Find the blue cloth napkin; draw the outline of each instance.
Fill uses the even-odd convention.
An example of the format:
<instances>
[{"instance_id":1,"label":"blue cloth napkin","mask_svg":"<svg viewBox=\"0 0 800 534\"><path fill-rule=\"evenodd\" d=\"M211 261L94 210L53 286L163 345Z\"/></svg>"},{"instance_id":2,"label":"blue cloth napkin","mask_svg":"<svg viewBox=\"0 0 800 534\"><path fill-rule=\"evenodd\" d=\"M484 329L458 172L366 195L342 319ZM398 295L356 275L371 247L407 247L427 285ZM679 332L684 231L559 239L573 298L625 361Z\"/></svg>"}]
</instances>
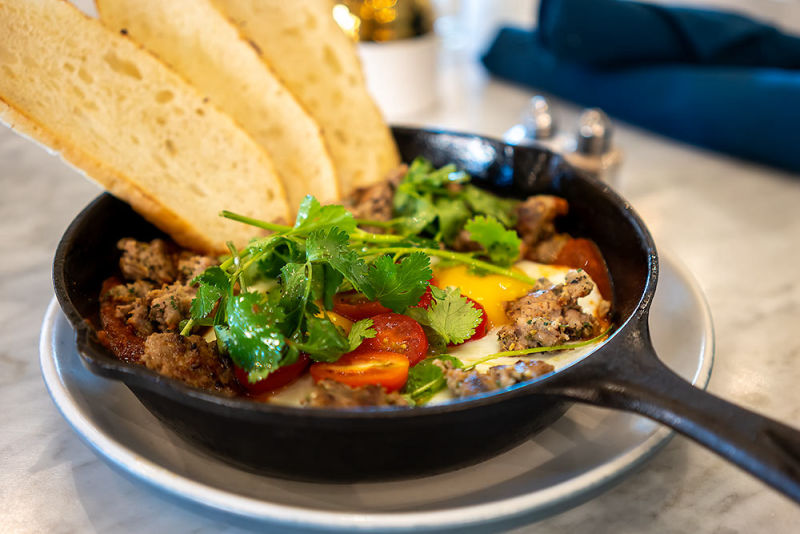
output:
<instances>
[{"instance_id":1,"label":"blue cloth napkin","mask_svg":"<svg viewBox=\"0 0 800 534\"><path fill-rule=\"evenodd\" d=\"M785 34L773 27L735 13L682 7L667 6L615 0L542 0L539 9L539 40L542 45L560 58L598 66L619 67L645 63L665 62L774 67L791 69L800 67L800 38Z\"/></svg>"},{"instance_id":2,"label":"blue cloth napkin","mask_svg":"<svg viewBox=\"0 0 800 534\"><path fill-rule=\"evenodd\" d=\"M800 172L800 71L770 67L732 66L732 55L728 54L727 66L701 64L696 60L677 63L677 49L670 47L664 32L642 30L628 35L641 40L652 55L649 60L632 46L620 47L621 38L603 47L604 39L576 37L568 32L557 40L574 43L549 49L553 36L543 39L541 34L550 30L540 26L539 32L507 28L501 30L483 60L489 71L497 76L551 93L586 106L601 107L614 117L688 143ZM576 0L542 0L543 22L564 19L553 17L551 9L580 3ZM621 32L639 24L632 18L621 17L617 19L602 19L609 26L619 20L626 23ZM592 42L591 50L582 52L571 59L563 57L583 48L579 43ZM601 4L629 3L604 0L589 0ZM697 34L694 41L701 42L703 35ZM717 38L709 34L708 43ZM601 20L602 15L595 14L595 20ZM620 63L613 62L614 57L620 57Z\"/></svg>"}]
</instances>

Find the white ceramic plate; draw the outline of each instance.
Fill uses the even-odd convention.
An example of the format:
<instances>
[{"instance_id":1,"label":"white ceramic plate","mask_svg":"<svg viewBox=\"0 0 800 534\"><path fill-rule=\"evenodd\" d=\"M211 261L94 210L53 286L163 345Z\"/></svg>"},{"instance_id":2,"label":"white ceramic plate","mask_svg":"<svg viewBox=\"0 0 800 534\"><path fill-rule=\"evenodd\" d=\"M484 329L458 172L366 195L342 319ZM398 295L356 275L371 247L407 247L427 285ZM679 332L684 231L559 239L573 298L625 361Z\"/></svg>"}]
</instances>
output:
<instances>
[{"instance_id":1,"label":"white ceramic plate","mask_svg":"<svg viewBox=\"0 0 800 534\"><path fill-rule=\"evenodd\" d=\"M264 477L239 470L208 456L183 441L158 422L122 383L97 377L83 367L74 346L74 332L54 299L45 317L40 340L40 360L45 384L61 413L86 444L118 471L197 509L245 522L288 530L367 531L446 530L462 532L512 526L542 518L589 499L653 455L673 435L670 430L639 416L576 405L552 426L516 448L477 465L441 475L401 482L340 485L304 483ZM651 334L660 357L674 370L699 387L705 387L710 377L714 344L711 318L704 297L689 273L670 256L661 254L661 276L651 312Z\"/></svg>"}]
</instances>

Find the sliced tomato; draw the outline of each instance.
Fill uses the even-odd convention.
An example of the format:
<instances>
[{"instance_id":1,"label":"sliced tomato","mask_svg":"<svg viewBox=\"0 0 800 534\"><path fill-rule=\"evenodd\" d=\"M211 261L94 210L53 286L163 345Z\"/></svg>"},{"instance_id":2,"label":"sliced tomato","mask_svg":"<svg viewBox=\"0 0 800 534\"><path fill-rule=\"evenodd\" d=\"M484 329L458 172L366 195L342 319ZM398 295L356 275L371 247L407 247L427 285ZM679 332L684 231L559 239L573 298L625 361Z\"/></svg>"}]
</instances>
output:
<instances>
[{"instance_id":1,"label":"sliced tomato","mask_svg":"<svg viewBox=\"0 0 800 534\"><path fill-rule=\"evenodd\" d=\"M464 343L475 340L480 339L486 335L488 324L488 316L484 308L481 304L469 297L463 295L473 307L481 312L481 320L475 329L475 333L471 337L464 341Z\"/></svg>"},{"instance_id":2,"label":"sliced tomato","mask_svg":"<svg viewBox=\"0 0 800 534\"><path fill-rule=\"evenodd\" d=\"M590 276L597 286L599 293L606 299L611 299L612 295L611 281L605 261L599 248L592 240L581 238L574 238L567 241L560 251L554 263L577 269L583 269Z\"/></svg>"},{"instance_id":3,"label":"sliced tomato","mask_svg":"<svg viewBox=\"0 0 800 534\"><path fill-rule=\"evenodd\" d=\"M281 367L275 371L271 373L265 378L254 383L250 383L248 379L248 373L243 369L234 364L234 373L239 383L251 394L262 394L274 390L290 383L302 374L310 363L310 358L304 353L300 353L297 361L293 364Z\"/></svg>"},{"instance_id":4,"label":"sliced tomato","mask_svg":"<svg viewBox=\"0 0 800 534\"><path fill-rule=\"evenodd\" d=\"M392 311L375 301L369 301L364 294L354 291L339 293L335 295L333 300L334 304L333 311L351 320L356 321L376 315L386 313Z\"/></svg>"},{"instance_id":5,"label":"sliced tomato","mask_svg":"<svg viewBox=\"0 0 800 534\"><path fill-rule=\"evenodd\" d=\"M396 391L404 385L408 378L409 360L404 356L395 352L383 351L364 352L355 351L344 355L335 363L314 363L310 368L310 373L315 382L327 379L332 380L354 387L369 385L380 385L388 392Z\"/></svg>"},{"instance_id":6,"label":"sliced tomato","mask_svg":"<svg viewBox=\"0 0 800 534\"><path fill-rule=\"evenodd\" d=\"M393 313L379 314L372 317L373 327L377 333L375 337L365 339L355 351L367 353L388 351L404 355L412 366L425 358L428 348L428 341L420 324L409 316Z\"/></svg>"}]
</instances>

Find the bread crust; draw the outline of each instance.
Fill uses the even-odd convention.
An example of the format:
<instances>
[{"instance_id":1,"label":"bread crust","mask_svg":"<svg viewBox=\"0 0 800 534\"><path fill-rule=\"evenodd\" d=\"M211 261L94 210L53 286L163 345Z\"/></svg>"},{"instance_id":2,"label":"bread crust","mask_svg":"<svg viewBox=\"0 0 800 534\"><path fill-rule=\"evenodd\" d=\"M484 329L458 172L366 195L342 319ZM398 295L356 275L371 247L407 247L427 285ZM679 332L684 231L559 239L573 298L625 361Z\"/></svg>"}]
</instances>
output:
<instances>
[{"instance_id":1,"label":"bread crust","mask_svg":"<svg viewBox=\"0 0 800 534\"><path fill-rule=\"evenodd\" d=\"M114 32L125 30L126 37L141 45L171 68L188 83L210 97L211 104L228 115L271 156L289 198L290 210L294 212L306 194L313 194L323 203L341 201L336 169L320 127L307 110L276 75L274 70L260 59L258 48L245 38L237 27L208 0L174 0L164 3L159 0L95 0L101 23ZM203 32L207 36L202 42L190 37Z\"/></svg>"},{"instance_id":2,"label":"bread crust","mask_svg":"<svg viewBox=\"0 0 800 534\"><path fill-rule=\"evenodd\" d=\"M341 194L347 196L355 189L379 182L400 163L399 154L392 135L377 105L368 92L355 44L341 30L332 17L333 0L305 0L301 2L286 2L282 0L210 0L260 52L260 57L280 78L320 125L339 173Z\"/></svg>"},{"instance_id":3,"label":"bread crust","mask_svg":"<svg viewBox=\"0 0 800 534\"><path fill-rule=\"evenodd\" d=\"M64 0L3 0L0 4L0 55L8 60L1 64L5 78L0 77L0 119L16 131L58 153L61 158L129 204L142 216L172 236L182 246L205 252L225 252L227 239L243 246L253 235L264 235L262 231L217 217L222 208L265 220L288 219L289 212L284 190L267 153L229 117L207 103L203 96L140 45L108 30Z\"/></svg>"},{"instance_id":4,"label":"bread crust","mask_svg":"<svg viewBox=\"0 0 800 534\"><path fill-rule=\"evenodd\" d=\"M44 125L34 120L8 102L0 94L0 120L18 133L54 152L64 161L117 197L128 203L138 213L147 220L168 234L180 245L197 251L221 254L226 252L225 247L211 241L190 224L151 195L134 184L130 179L109 166L99 161L68 140L56 135Z\"/></svg>"}]
</instances>

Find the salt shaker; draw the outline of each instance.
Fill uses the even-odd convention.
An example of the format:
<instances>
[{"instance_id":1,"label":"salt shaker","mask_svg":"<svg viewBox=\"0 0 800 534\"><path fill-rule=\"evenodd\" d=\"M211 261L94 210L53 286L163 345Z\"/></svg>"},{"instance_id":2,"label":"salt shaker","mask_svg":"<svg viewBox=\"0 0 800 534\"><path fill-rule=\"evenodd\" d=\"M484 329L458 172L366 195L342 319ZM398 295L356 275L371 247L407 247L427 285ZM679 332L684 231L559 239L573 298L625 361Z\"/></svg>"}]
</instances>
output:
<instances>
[{"instance_id":1,"label":"salt shaker","mask_svg":"<svg viewBox=\"0 0 800 534\"><path fill-rule=\"evenodd\" d=\"M557 133L557 124L547 99L541 95L537 95L531 98L528 108L522 116L522 122L509 129L504 135L504 139L508 144L526 146L540 146L558 152L564 151L564 141Z\"/></svg>"},{"instance_id":2,"label":"salt shaker","mask_svg":"<svg viewBox=\"0 0 800 534\"><path fill-rule=\"evenodd\" d=\"M571 147L564 154L565 159L573 165L615 186L622 159L622 152L612 144L613 128L610 119L600 108L585 109L580 116L575 140Z\"/></svg>"}]
</instances>

